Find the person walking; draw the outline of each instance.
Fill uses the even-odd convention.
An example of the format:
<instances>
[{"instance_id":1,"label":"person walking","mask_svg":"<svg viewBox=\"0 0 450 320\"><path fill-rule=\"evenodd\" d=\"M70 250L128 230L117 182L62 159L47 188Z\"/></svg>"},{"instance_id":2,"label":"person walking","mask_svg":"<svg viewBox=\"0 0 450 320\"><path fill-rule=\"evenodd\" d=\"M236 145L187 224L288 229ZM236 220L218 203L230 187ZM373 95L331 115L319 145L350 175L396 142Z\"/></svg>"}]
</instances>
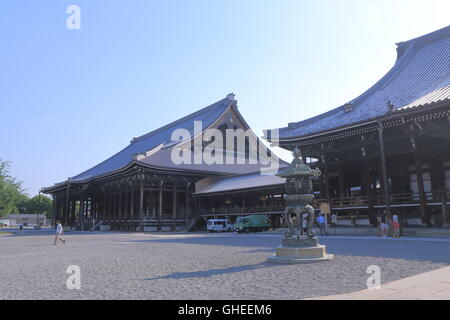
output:
<instances>
[{"instance_id":1,"label":"person walking","mask_svg":"<svg viewBox=\"0 0 450 320\"><path fill-rule=\"evenodd\" d=\"M334 230L334 234L336 235L337 220L338 220L337 218L337 214L334 212L331 216L331 224Z\"/></svg>"},{"instance_id":2,"label":"person walking","mask_svg":"<svg viewBox=\"0 0 450 320\"><path fill-rule=\"evenodd\" d=\"M395 213L392 218L392 223L394 235L395 238L399 238L400 234L400 225L398 217Z\"/></svg>"},{"instance_id":3,"label":"person walking","mask_svg":"<svg viewBox=\"0 0 450 320\"><path fill-rule=\"evenodd\" d=\"M381 237L386 237L388 234L388 230L389 228L387 219L387 214L385 210L384 210L381 215L380 223Z\"/></svg>"},{"instance_id":4,"label":"person walking","mask_svg":"<svg viewBox=\"0 0 450 320\"><path fill-rule=\"evenodd\" d=\"M303 213L302 218L302 228L303 234L306 234L307 232L308 217L308 213Z\"/></svg>"},{"instance_id":5,"label":"person walking","mask_svg":"<svg viewBox=\"0 0 450 320\"><path fill-rule=\"evenodd\" d=\"M323 213L320 213L316 220L316 221L318 224L320 231L321 236L327 236L326 223L325 218Z\"/></svg>"},{"instance_id":6,"label":"person walking","mask_svg":"<svg viewBox=\"0 0 450 320\"><path fill-rule=\"evenodd\" d=\"M57 220L56 223L57 224L56 229L56 233L55 238L54 245L57 245L57 242L58 240L64 243L64 245L66 241L65 239L61 237L64 233L63 228L59 220Z\"/></svg>"}]
</instances>

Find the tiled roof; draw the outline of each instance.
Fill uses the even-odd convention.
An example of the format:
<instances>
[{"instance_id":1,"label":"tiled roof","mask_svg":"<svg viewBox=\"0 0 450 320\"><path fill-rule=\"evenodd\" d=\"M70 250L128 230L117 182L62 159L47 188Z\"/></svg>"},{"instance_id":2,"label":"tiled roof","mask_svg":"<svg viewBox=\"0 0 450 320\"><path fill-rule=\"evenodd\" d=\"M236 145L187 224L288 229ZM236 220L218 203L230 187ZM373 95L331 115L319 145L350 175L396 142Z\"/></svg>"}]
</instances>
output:
<instances>
[{"instance_id":1,"label":"tiled roof","mask_svg":"<svg viewBox=\"0 0 450 320\"><path fill-rule=\"evenodd\" d=\"M341 127L381 117L391 111L422 106L450 99L450 25L442 29L415 39L397 44L397 51L398 55L396 63L388 73L372 87L357 98L350 101L346 104L321 115L295 123L290 123L288 127L279 129L280 139L303 137ZM393 109L389 110L388 104L393 105Z\"/></svg>"},{"instance_id":2,"label":"tiled roof","mask_svg":"<svg viewBox=\"0 0 450 320\"><path fill-rule=\"evenodd\" d=\"M284 185L286 180L285 178L281 178L275 175L263 175L259 172L250 174L230 177L224 178L206 186L205 188L196 192L197 195L217 193L223 192L227 192L237 190L248 189L271 186Z\"/></svg>"},{"instance_id":3,"label":"tiled roof","mask_svg":"<svg viewBox=\"0 0 450 320\"><path fill-rule=\"evenodd\" d=\"M160 145L171 144L171 136L173 131L178 128L188 129L192 136L194 132L194 121L202 121L203 128L208 127L218 119L234 101L227 97L207 107L165 126L140 137L134 138L128 146L113 156L90 169L71 178L71 182L84 181L100 175L106 174L122 168L126 166L133 160L133 156L151 150Z\"/></svg>"},{"instance_id":4,"label":"tiled roof","mask_svg":"<svg viewBox=\"0 0 450 320\"><path fill-rule=\"evenodd\" d=\"M257 164L238 164L236 159L232 164L225 164L225 160L223 164L209 164L203 163L199 164L195 164L193 160L191 164L175 164L171 159L172 148L164 148L148 157L142 159L139 163L156 168L161 168L176 171L182 171L186 172L190 171L210 173L225 175L234 175L245 174L258 171L263 168L264 168L259 160ZM282 166L285 163L281 160L279 160ZM245 157L239 157L244 161L245 161Z\"/></svg>"}]
</instances>

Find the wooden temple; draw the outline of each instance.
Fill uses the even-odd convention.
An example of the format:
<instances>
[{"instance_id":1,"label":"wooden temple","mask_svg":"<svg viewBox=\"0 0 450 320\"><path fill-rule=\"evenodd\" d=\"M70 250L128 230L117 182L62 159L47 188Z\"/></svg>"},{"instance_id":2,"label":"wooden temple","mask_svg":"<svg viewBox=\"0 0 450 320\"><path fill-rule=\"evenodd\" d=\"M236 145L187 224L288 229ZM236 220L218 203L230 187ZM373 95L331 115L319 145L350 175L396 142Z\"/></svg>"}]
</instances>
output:
<instances>
[{"instance_id":1,"label":"wooden temple","mask_svg":"<svg viewBox=\"0 0 450 320\"><path fill-rule=\"evenodd\" d=\"M339 107L318 116L288 125L278 130L280 136L275 142L267 131L266 137L269 141L278 143L283 148L291 150L297 146L302 150L304 156L315 159L323 174L317 189L320 201L329 203L333 211L342 216L351 217L376 223L376 214L382 210L399 215L405 223L442 226L449 224L448 207L450 199L450 26L415 39L397 44L397 60L391 70L373 86L358 97Z\"/></svg>"},{"instance_id":2,"label":"wooden temple","mask_svg":"<svg viewBox=\"0 0 450 320\"><path fill-rule=\"evenodd\" d=\"M53 195L53 219L61 221L63 225L83 230L152 231L189 230L199 221L199 202L193 195L198 187L207 185L221 178L261 171L261 158L266 162L271 159L279 160L267 150L250 128L239 112L234 94L229 94L226 98L185 117L131 141L130 145L111 157L90 169L53 186L42 188L42 192ZM244 147L241 151L236 143L229 148L225 143L220 150L224 157L229 157L231 151L233 161L225 164L219 163L196 162L194 149L198 146L194 142L200 137L200 149L205 150L211 141L202 137L207 129L216 130L225 138L228 130L244 132ZM179 163L173 159L173 152L181 153L192 150L191 161ZM256 162L249 161L250 150L254 152L258 158ZM182 130L183 135L173 137L177 130ZM260 142L252 145L251 141Z\"/></svg>"},{"instance_id":3,"label":"wooden temple","mask_svg":"<svg viewBox=\"0 0 450 320\"><path fill-rule=\"evenodd\" d=\"M363 94L343 105L315 117L294 123L289 123L287 127L266 131L264 138L271 143L289 150L299 147L311 167L319 167L323 175L313 183L317 204L326 203L339 218L349 224L376 224L378 213L382 210L398 214L404 224L431 225L449 225L450 180L450 26L421 37L397 44L397 59L391 70ZM166 230L190 230L211 217L226 217L233 221L236 217L251 214L268 215L274 228L282 225L281 214L285 208L284 195L284 179L274 175L261 173L262 162L226 164L217 163L175 164L171 158L172 149L194 140L196 135L195 122L202 121L202 130L213 128L223 132L229 129L241 129L250 132L251 138L259 141L239 112L234 95L230 94L225 99L154 131L132 140L128 146L115 155L94 167L65 181L42 190L54 198L54 218L82 230L122 230L143 231ZM171 138L174 129L185 128L193 137L176 141ZM272 156L282 166L287 165L266 149L257 148L258 160ZM245 152L224 148L224 152L232 152L234 157L244 157L247 161L250 148L246 143Z\"/></svg>"}]
</instances>

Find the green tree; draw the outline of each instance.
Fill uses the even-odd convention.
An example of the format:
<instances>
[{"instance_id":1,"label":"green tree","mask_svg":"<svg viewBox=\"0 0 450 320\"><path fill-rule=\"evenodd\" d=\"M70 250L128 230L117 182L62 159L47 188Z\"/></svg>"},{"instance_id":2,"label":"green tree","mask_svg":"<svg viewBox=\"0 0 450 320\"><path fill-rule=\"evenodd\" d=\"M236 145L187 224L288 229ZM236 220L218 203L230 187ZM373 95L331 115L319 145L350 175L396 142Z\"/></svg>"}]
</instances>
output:
<instances>
[{"instance_id":1,"label":"green tree","mask_svg":"<svg viewBox=\"0 0 450 320\"><path fill-rule=\"evenodd\" d=\"M22 193L19 197L16 205L19 214L26 214L28 209L28 202L30 201L30 197L29 199L28 195Z\"/></svg>"},{"instance_id":2,"label":"green tree","mask_svg":"<svg viewBox=\"0 0 450 320\"><path fill-rule=\"evenodd\" d=\"M17 180L15 177L11 176L9 169L10 167L10 162L0 159L0 217L12 213L19 213L18 205L20 201L24 199L23 196L24 192L22 188L22 181Z\"/></svg>"},{"instance_id":3,"label":"green tree","mask_svg":"<svg viewBox=\"0 0 450 320\"><path fill-rule=\"evenodd\" d=\"M35 214L44 214L48 217L50 216L52 208L52 200L48 197L44 195L38 195L28 200L25 205L26 209L26 213Z\"/></svg>"}]
</instances>

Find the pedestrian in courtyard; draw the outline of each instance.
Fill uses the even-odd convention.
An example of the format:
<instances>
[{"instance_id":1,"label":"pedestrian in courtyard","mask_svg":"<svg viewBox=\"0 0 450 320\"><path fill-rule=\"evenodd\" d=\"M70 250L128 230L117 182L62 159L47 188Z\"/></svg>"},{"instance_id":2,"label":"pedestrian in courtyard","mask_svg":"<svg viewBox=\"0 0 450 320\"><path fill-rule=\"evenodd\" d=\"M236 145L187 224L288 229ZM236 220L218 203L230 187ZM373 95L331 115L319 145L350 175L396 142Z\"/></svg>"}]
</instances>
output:
<instances>
[{"instance_id":1,"label":"pedestrian in courtyard","mask_svg":"<svg viewBox=\"0 0 450 320\"><path fill-rule=\"evenodd\" d=\"M334 233L336 236L337 219L338 221L337 216L336 212L335 214L334 212L331 216L331 226L332 226L334 230Z\"/></svg>"},{"instance_id":2,"label":"pedestrian in courtyard","mask_svg":"<svg viewBox=\"0 0 450 320\"><path fill-rule=\"evenodd\" d=\"M56 233L55 238L54 245L56 245L58 240L64 243L64 245L66 241L65 239L61 237L64 233L63 228L59 220L57 220L56 223Z\"/></svg>"},{"instance_id":3,"label":"pedestrian in courtyard","mask_svg":"<svg viewBox=\"0 0 450 320\"><path fill-rule=\"evenodd\" d=\"M308 213L303 213L302 218L302 226L303 234L306 234L307 232L308 215Z\"/></svg>"},{"instance_id":4,"label":"pedestrian in courtyard","mask_svg":"<svg viewBox=\"0 0 450 320\"><path fill-rule=\"evenodd\" d=\"M400 225L398 217L395 213L392 218L392 223L394 235L395 238L399 238L400 234Z\"/></svg>"},{"instance_id":5,"label":"pedestrian in courtyard","mask_svg":"<svg viewBox=\"0 0 450 320\"><path fill-rule=\"evenodd\" d=\"M23 224L20 224L19 228L21 233L22 231L23 233Z\"/></svg>"},{"instance_id":6,"label":"pedestrian in courtyard","mask_svg":"<svg viewBox=\"0 0 450 320\"><path fill-rule=\"evenodd\" d=\"M387 214L385 210L384 209L381 215L380 222L381 237L386 237L388 234L388 230L389 228L387 218L388 220Z\"/></svg>"},{"instance_id":7,"label":"pedestrian in courtyard","mask_svg":"<svg viewBox=\"0 0 450 320\"><path fill-rule=\"evenodd\" d=\"M316 221L318 224L320 231L321 236L327 236L328 234L327 235L326 225L326 221L323 213L320 213L316 220Z\"/></svg>"}]
</instances>

